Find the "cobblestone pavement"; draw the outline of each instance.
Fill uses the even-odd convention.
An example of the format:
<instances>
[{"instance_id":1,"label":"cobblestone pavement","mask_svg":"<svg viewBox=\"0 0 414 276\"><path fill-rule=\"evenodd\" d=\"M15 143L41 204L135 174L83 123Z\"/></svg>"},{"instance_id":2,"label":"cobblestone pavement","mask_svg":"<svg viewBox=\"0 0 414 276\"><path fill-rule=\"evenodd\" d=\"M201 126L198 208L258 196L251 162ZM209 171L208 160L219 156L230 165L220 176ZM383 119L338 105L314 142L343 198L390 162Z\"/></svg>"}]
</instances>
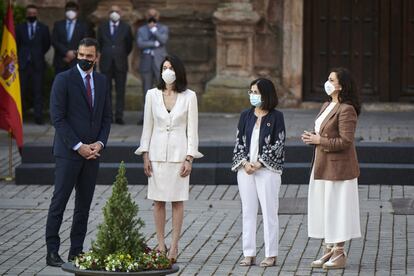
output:
<instances>
[{"instance_id":1,"label":"cobblestone pavement","mask_svg":"<svg viewBox=\"0 0 414 276\"><path fill-rule=\"evenodd\" d=\"M361 216L362 237L345 244L350 258L346 269L326 273L321 269L311 269L309 263L321 254L321 240L307 238L307 226L306 207L307 185L282 185L280 193L280 210L279 214L280 226L280 246L277 266L264 269L257 266L248 268L237 266L242 256L241 243L241 208L237 186L219 185L195 185L191 187L190 199L185 205L185 215L178 261L180 272L174 275L407 275L414 275L414 213L407 215L398 214L401 210L394 209L390 199L414 199L414 186L399 186L361 185L359 189ZM46 266L44 234L47 211L53 187L36 185L18 186L10 183L0 182L0 275L69 275L56 268ZM156 245L152 211L152 202L146 199L146 187L142 185L131 185L129 189L133 197L140 207L139 214L147 224L144 231L150 246ZM95 237L97 226L103 219L101 210L111 192L111 186L98 185L96 189L91 212L85 246L89 248L91 239ZM63 258L67 258L69 247L69 236L73 206L73 198L71 198L61 227L62 244L60 252ZM263 258L264 252L262 220L259 215L258 224L258 261ZM167 243L171 238L171 218L169 210L167 229Z\"/></svg>"}]
</instances>

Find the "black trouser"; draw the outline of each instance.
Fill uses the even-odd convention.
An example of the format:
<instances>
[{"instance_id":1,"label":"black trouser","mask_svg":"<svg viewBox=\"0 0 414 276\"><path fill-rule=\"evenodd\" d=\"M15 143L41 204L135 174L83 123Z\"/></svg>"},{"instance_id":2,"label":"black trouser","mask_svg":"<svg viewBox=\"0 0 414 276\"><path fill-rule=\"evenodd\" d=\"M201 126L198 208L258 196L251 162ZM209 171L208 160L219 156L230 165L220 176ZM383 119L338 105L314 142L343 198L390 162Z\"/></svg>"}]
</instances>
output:
<instances>
[{"instance_id":1,"label":"black trouser","mask_svg":"<svg viewBox=\"0 0 414 276\"><path fill-rule=\"evenodd\" d=\"M72 191L75 187L75 205L71 230L70 235L71 245L69 255L78 255L83 249L83 245L86 234L90 207L93 197L99 166L99 160L73 160L56 157L55 177L54 190L49 209L46 227L46 243L48 252L59 252L60 243L59 230L61 226L64 212Z\"/></svg>"},{"instance_id":2,"label":"black trouser","mask_svg":"<svg viewBox=\"0 0 414 276\"><path fill-rule=\"evenodd\" d=\"M125 98L125 89L126 85L127 73L126 71L120 71L116 69L114 62L113 61L110 67L109 71L101 72L106 75L107 79L108 80L111 93L112 95L112 81L114 78L115 82L116 101L115 108L115 119L123 119L124 106Z\"/></svg>"},{"instance_id":3,"label":"black trouser","mask_svg":"<svg viewBox=\"0 0 414 276\"><path fill-rule=\"evenodd\" d=\"M34 68L33 64L29 62L24 69L19 70L20 83L21 89L23 110L27 112L30 94L32 94L33 105L34 111L34 115L35 119L43 119L43 87L44 69L38 69Z\"/></svg>"}]
</instances>

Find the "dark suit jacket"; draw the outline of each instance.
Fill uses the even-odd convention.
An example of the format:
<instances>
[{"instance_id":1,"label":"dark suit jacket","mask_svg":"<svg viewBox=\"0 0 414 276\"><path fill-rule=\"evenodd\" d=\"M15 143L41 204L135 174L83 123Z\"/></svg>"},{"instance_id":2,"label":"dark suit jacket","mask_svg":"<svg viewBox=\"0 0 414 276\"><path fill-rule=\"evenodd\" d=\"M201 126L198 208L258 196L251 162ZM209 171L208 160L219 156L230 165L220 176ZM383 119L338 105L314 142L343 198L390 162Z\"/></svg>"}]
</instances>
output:
<instances>
[{"instance_id":1,"label":"dark suit jacket","mask_svg":"<svg viewBox=\"0 0 414 276\"><path fill-rule=\"evenodd\" d=\"M129 25L122 21L120 21L114 36L111 35L110 30L109 21L106 21L100 25L97 36L101 49L100 68L101 72L108 72L114 60L116 70L121 71L128 71L128 56L132 49L133 38L131 29Z\"/></svg>"},{"instance_id":2,"label":"dark suit jacket","mask_svg":"<svg viewBox=\"0 0 414 276\"><path fill-rule=\"evenodd\" d=\"M154 33L151 32L147 24L139 28L137 34L137 45L141 52L140 59L139 72L142 73L151 72L152 68L152 62L156 63L155 64L156 68L160 68L162 62L167 55L166 45L168 41L169 37L169 28L163 24L157 23L158 30ZM153 50L153 56L144 53L145 50ZM156 39L160 44L160 47L155 47L155 43Z\"/></svg>"},{"instance_id":3,"label":"dark suit jacket","mask_svg":"<svg viewBox=\"0 0 414 276\"><path fill-rule=\"evenodd\" d=\"M360 173L355 146L354 142L354 138L357 122L357 114L353 106L345 103L337 103L322 123L319 133L321 137L320 144L315 147L316 155L314 162L314 178L319 179L336 181L353 179L358 177ZM326 102L322 107L318 117L330 103Z\"/></svg>"},{"instance_id":4,"label":"dark suit jacket","mask_svg":"<svg viewBox=\"0 0 414 276\"><path fill-rule=\"evenodd\" d=\"M55 52L54 57L53 64L56 68L60 68L67 69L76 65L76 59L74 59L69 65L63 60L66 56L66 52L70 50L77 50L80 40L86 37L92 37L94 36L93 32L88 24L78 19L76 21L71 40L68 43L67 39L66 24L66 20L67 19L55 22L52 35L52 44L54 48Z\"/></svg>"},{"instance_id":5,"label":"dark suit jacket","mask_svg":"<svg viewBox=\"0 0 414 276\"><path fill-rule=\"evenodd\" d=\"M46 66L45 58L44 57L46 53L50 47L50 39L49 28L44 24L38 21L37 20L35 34L33 40L30 40L28 31L28 27L27 22L20 24L16 26L16 41L18 52L19 68L24 70L29 62L30 61L36 70L44 70Z\"/></svg>"},{"instance_id":6,"label":"dark suit jacket","mask_svg":"<svg viewBox=\"0 0 414 276\"><path fill-rule=\"evenodd\" d=\"M58 74L55 78L52 88L50 100L50 109L51 119L55 129L53 152L55 156L70 159L80 159L84 158L72 149L80 142L89 144L100 140L105 146L108 139L112 117L110 93L107 81L105 75L95 72L93 74L93 78L95 89L94 106L91 112L87 99L85 86L77 66Z\"/></svg>"}]
</instances>

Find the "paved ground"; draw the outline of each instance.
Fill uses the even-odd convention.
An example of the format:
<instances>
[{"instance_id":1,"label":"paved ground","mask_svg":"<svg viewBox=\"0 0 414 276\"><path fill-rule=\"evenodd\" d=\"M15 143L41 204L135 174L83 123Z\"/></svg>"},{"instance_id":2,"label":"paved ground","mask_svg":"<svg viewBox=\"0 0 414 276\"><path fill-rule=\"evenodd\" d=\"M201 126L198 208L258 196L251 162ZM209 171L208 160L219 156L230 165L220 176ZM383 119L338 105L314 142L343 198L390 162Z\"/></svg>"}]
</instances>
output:
<instances>
[{"instance_id":1,"label":"paved ground","mask_svg":"<svg viewBox=\"0 0 414 276\"><path fill-rule=\"evenodd\" d=\"M193 185L190 194L190 200L185 204L186 209L178 264L181 270L177 275L317 275L325 273L322 269L311 269L309 264L320 252L321 240L307 239L306 197L308 185L282 185L280 193L281 200L280 213L280 248L278 260L278 266L265 269L256 266L249 268L239 267L238 263L242 255L241 246L241 210L237 186L211 186ZM391 198L414 199L414 186L377 186L360 186L361 224L363 237L347 243L349 261L346 269L328 273L328 275L414 275L414 212L409 215L397 215L390 202ZM52 186L17 186L13 184L0 183L0 271L5 275L66 275L57 268L47 267L45 263L44 227L52 190ZM145 199L146 187L139 185L131 185L129 190L140 207L140 215L147 224L144 231L150 246L156 246L151 201ZM87 248L95 235L97 226L102 220L101 209L111 192L111 186L97 186L92 208L86 243ZM61 253L66 260L69 247L68 235L70 230L73 201L72 197L61 228L62 236ZM263 257L262 221L259 215L258 226L258 256L259 262ZM168 212L167 241L171 238L171 218Z\"/></svg>"},{"instance_id":2,"label":"paved ground","mask_svg":"<svg viewBox=\"0 0 414 276\"><path fill-rule=\"evenodd\" d=\"M237 265L241 257L241 211L237 187L224 185L214 186L193 185L191 189L190 199L186 204L185 218L179 258L180 271L177 275L323 275L323 269L310 269L309 264L320 252L321 241L307 238L306 200L307 192L307 185L282 185L280 193L280 249L277 267L263 269L258 267L242 268ZM414 195L414 186L391 186L371 185L360 187L361 221L363 237L347 244L347 249L350 257L347 269L328 273L328 275L414 275L414 209L399 209L392 202L413 205ZM61 270L45 266L44 227L52 190L52 186L17 186L12 182L0 181L0 275L65 275ZM397 142L414 141L414 112L384 112L372 111L363 113L360 118L356 135L358 140L367 141ZM238 118L237 114L207 114L200 114L200 141L234 141L235 128ZM302 131L310 128L317 110L306 110L284 109L288 140L297 139ZM130 185L130 191L141 208L140 215L147 224L145 231L149 245L155 246L155 237L151 209L151 201L145 200L146 186ZM102 219L101 209L111 192L111 187L98 185L96 190L90 220L86 244L87 248L96 233L96 227ZM111 132L110 141L138 142L142 126L136 126L136 113L128 112L125 117L128 125L122 126L114 125ZM53 135L53 128L49 125L39 126L28 123L24 125L25 142L51 142ZM73 198L69 204L62 227L62 242L61 253L66 259L69 247L68 238L70 229L73 204ZM7 175L8 144L7 135L2 131L0 135L0 175ZM259 262L263 257L262 222L260 217L258 224L258 252ZM13 153L13 167L20 163L20 157L14 148ZM169 230L172 217L168 216Z\"/></svg>"}]
</instances>

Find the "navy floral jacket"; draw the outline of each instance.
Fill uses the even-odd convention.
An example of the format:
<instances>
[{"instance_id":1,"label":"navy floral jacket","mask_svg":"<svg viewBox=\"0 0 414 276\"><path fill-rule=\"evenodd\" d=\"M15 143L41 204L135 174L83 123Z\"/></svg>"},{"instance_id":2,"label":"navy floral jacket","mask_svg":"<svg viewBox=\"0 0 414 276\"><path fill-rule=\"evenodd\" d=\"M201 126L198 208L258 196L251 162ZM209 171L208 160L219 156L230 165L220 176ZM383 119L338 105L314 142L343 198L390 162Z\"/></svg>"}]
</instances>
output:
<instances>
[{"instance_id":1,"label":"navy floral jacket","mask_svg":"<svg viewBox=\"0 0 414 276\"><path fill-rule=\"evenodd\" d=\"M262 118L259 136L259 146L258 161L262 163L267 169L282 174L285 154L284 146L285 142L285 127L283 113L274 109ZM232 171L236 171L242 167L241 165L243 161L249 161L250 144L252 132L257 118L254 113L254 108L250 108L241 113L238 126L236 142L233 153Z\"/></svg>"}]
</instances>

